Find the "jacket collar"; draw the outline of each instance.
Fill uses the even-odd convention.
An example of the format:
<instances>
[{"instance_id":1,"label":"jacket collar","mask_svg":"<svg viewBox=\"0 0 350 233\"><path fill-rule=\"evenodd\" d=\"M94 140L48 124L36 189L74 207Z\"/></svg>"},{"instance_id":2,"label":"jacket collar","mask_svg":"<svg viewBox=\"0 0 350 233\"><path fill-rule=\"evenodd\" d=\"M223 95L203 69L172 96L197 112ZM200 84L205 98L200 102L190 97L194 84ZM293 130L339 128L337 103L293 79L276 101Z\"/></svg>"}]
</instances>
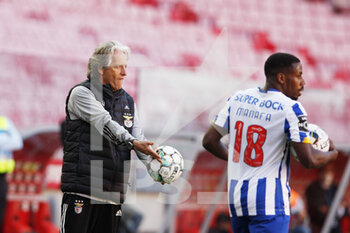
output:
<instances>
[{"instance_id":1,"label":"jacket collar","mask_svg":"<svg viewBox=\"0 0 350 233\"><path fill-rule=\"evenodd\" d=\"M117 98L122 95L125 91L123 88L115 91L113 91L111 86L110 84L107 84L103 85L103 94L111 98Z\"/></svg>"}]
</instances>

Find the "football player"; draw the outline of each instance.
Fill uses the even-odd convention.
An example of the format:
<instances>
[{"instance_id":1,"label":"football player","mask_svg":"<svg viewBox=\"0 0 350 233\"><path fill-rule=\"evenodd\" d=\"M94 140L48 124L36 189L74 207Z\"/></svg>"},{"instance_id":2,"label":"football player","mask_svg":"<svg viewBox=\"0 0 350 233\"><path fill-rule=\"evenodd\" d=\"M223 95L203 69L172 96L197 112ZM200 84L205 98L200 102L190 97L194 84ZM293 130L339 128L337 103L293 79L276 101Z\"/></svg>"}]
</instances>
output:
<instances>
[{"instance_id":1,"label":"football player","mask_svg":"<svg viewBox=\"0 0 350 233\"><path fill-rule=\"evenodd\" d=\"M331 141L330 152L322 152L315 149L311 146L307 125L307 114L303 107L297 100L304 90L305 82L302 75L302 65L299 59L291 54L281 53L274 53L266 60L264 69L266 78L265 86L238 91L227 100L226 104L218 114L203 138L203 146L210 152L220 158L228 161L228 189L229 209L234 233L249 232L270 232L287 233L290 219L290 209L289 196L290 190L288 182L289 176L289 145L293 146L302 165L308 168L320 167L336 159L338 154ZM225 134L229 134L230 141L228 150L220 141Z\"/></svg>"}]
</instances>

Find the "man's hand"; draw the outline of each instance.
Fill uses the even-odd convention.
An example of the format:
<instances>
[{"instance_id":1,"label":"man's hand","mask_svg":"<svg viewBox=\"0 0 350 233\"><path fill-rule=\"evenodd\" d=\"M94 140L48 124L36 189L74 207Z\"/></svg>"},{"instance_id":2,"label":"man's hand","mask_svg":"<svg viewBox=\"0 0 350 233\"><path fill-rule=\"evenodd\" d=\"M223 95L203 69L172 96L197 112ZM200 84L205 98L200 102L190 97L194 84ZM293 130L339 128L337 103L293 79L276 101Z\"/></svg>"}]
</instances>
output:
<instances>
[{"instance_id":1,"label":"man's hand","mask_svg":"<svg viewBox=\"0 0 350 233\"><path fill-rule=\"evenodd\" d=\"M147 141L143 141L135 140L133 142L134 149L143 153L151 156L156 159L161 163L161 159L160 157L152 147L153 144L154 146L154 142Z\"/></svg>"},{"instance_id":2,"label":"man's hand","mask_svg":"<svg viewBox=\"0 0 350 233\"><path fill-rule=\"evenodd\" d=\"M329 138L330 145L329 150L330 151L336 150L335 149L335 147L333 141Z\"/></svg>"}]
</instances>

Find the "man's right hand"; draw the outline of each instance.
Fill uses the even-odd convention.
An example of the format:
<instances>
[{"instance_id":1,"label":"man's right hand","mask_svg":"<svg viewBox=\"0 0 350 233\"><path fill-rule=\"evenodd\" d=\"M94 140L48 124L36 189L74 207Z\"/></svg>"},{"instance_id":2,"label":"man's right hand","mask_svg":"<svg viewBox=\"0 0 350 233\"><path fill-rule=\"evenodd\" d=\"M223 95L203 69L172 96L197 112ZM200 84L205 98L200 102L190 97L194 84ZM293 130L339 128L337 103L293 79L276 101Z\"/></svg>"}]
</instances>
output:
<instances>
[{"instance_id":1,"label":"man's right hand","mask_svg":"<svg viewBox=\"0 0 350 233\"><path fill-rule=\"evenodd\" d=\"M335 149L335 147L333 141L329 138L330 145L329 150L330 151L336 150Z\"/></svg>"},{"instance_id":2,"label":"man's right hand","mask_svg":"<svg viewBox=\"0 0 350 233\"><path fill-rule=\"evenodd\" d=\"M143 141L135 140L133 142L134 149L143 153L151 156L156 159L162 164L161 159L160 157L152 147L153 144L154 146L154 142L147 141Z\"/></svg>"}]
</instances>

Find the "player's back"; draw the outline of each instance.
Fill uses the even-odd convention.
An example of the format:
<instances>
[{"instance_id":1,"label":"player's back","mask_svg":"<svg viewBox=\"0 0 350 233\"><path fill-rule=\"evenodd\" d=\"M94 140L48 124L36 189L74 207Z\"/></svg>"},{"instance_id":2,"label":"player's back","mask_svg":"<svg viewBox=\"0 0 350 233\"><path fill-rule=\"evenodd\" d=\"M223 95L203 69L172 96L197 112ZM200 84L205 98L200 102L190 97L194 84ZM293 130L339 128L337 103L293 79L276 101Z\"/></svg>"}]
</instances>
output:
<instances>
[{"instance_id":1,"label":"player's back","mask_svg":"<svg viewBox=\"0 0 350 233\"><path fill-rule=\"evenodd\" d=\"M294 101L277 91L272 91L264 92L256 88L237 92L230 100L231 105L230 116L230 155L233 162L228 164L233 168L228 170L232 179L241 179L245 180L255 178L266 177L270 176L276 177L280 166L287 140L285 133L285 123L287 110Z\"/></svg>"},{"instance_id":2,"label":"player's back","mask_svg":"<svg viewBox=\"0 0 350 233\"><path fill-rule=\"evenodd\" d=\"M229 193L230 203L234 203L233 214L238 216L247 215L265 215L282 213L289 214L289 204L288 199L289 189L288 185L289 171L288 138L293 137L297 137L302 138L297 127L298 117L306 115L301 105L297 102L287 97L279 91L275 90L263 91L259 88L253 88L238 92L229 99L227 105L227 125L230 135L229 154L228 161ZM216 122L224 119L225 111L225 107L217 117ZM294 129L290 130L291 125Z\"/></svg>"}]
</instances>

